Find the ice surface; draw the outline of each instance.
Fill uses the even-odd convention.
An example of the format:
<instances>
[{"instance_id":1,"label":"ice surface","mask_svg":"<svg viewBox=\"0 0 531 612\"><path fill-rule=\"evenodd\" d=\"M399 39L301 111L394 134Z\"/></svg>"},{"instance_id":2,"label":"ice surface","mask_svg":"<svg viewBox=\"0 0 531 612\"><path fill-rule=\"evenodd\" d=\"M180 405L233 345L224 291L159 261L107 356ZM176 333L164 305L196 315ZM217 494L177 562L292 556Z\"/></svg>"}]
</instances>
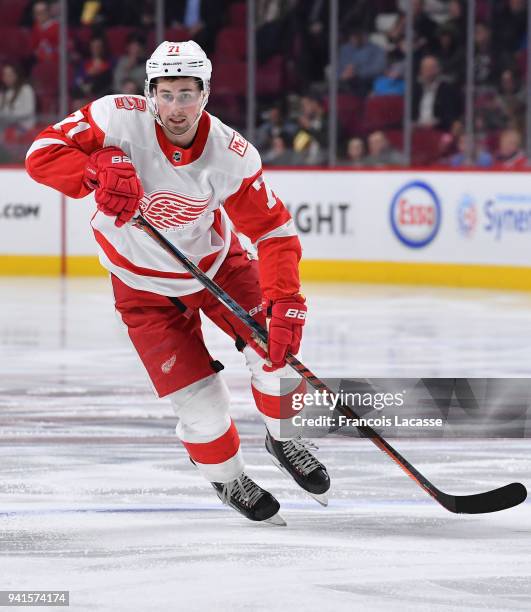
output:
<instances>
[{"instance_id":1,"label":"ice surface","mask_svg":"<svg viewBox=\"0 0 531 612\"><path fill-rule=\"evenodd\" d=\"M238 425L249 473L280 500L287 528L252 524L220 504L210 486L201 480L173 435L174 421L168 403L155 399L140 365L114 313L107 280L1 279L0 285L0 589L69 589L72 610L237 610L368 610L375 611L530 610L531 602L531 503L491 516L456 516L443 511L368 441L346 438L320 439L319 458L328 466L333 483L327 510L305 496L269 462L263 448L263 428L253 406L241 357L218 331L207 327L207 338L212 354L226 365L224 373L233 394L233 415ZM531 360L531 295L467 290L320 285L306 285L310 311L302 359L320 376L529 376ZM395 442L400 451L446 492L475 493L517 480L531 486L529 440L402 440Z\"/></svg>"}]
</instances>

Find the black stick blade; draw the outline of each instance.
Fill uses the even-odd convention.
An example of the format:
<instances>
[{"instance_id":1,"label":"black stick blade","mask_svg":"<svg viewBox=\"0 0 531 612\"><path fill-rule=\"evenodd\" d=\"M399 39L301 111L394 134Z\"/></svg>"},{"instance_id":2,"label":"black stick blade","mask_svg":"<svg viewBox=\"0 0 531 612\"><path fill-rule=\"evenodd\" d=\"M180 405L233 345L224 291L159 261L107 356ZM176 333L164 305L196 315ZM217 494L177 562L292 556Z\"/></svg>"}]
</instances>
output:
<instances>
[{"instance_id":1,"label":"black stick blade","mask_svg":"<svg viewBox=\"0 0 531 612\"><path fill-rule=\"evenodd\" d=\"M520 504L527 498L527 491L525 486L520 483L512 483L500 488L474 495L458 496L449 495L441 492L437 496L438 500L445 508L454 513L475 514L496 512L510 508Z\"/></svg>"}]
</instances>

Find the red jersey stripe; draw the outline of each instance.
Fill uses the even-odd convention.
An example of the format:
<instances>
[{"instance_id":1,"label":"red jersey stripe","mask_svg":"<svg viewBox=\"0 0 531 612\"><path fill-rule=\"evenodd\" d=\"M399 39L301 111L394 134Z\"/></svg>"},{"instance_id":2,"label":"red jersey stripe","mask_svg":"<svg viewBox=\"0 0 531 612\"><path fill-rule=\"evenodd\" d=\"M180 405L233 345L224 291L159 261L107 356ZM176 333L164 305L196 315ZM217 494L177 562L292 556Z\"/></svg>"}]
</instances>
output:
<instances>
[{"instance_id":1,"label":"red jersey stripe","mask_svg":"<svg viewBox=\"0 0 531 612\"><path fill-rule=\"evenodd\" d=\"M107 256L112 263L117 266L139 275L160 278L183 279L191 279L192 275L186 272L182 273L172 272L166 272L138 266L119 253L115 248L105 237L101 232L93 228L93 230L96 240ZM203 272L207 272L220 254L219 250L218 252L212 253L205 257L199 262L198 266Z\"/></svg>"}]
</instances>

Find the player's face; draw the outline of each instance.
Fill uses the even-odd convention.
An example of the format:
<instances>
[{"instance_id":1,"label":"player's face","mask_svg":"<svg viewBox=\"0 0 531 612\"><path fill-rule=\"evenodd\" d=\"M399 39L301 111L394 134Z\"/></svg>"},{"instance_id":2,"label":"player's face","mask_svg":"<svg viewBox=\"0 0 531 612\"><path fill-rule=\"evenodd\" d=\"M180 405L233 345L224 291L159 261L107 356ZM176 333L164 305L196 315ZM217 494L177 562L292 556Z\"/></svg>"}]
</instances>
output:
<instances>
[{"instance_id":1,"label":"player's face","mask_svg":"<svg viewBox=\"0 0 531 612\"><path fill-rule=\"evenodd\" d=\"M188 78L183 78L173 81L169 81L163 80L156 85L156 90L155 95L160 117L163 123L169 130L175 134L182 134L186 132L190 129L197 117L203 98L203 93L200 89L196 80L192 77Z\"/></svg>"}]
</instances>

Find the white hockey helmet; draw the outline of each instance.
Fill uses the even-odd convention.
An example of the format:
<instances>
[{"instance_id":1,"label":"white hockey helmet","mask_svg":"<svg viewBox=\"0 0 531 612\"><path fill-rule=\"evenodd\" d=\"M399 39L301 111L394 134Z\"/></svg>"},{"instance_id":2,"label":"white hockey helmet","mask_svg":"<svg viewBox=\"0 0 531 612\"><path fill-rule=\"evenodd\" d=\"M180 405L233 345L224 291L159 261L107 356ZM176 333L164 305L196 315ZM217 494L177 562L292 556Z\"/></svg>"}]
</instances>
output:
<instances>
[{"instance_id":1,"label":"white hockey helmet","mask_svg":"<svg viewBox=\"0 0 531 612\"><path fill-rule=\"evenodd\" d=\"M207 103L210 89L210 82L212 70L212 64L201 47L194 41L175 42L163 41L155 50L146 63L145 95L148 107L157 122L162 125L158 111L157 104L152 92L152 80L158 77L195 77L201 80L203 93L203 100L199 115L203 111Z\"/></svg>"}]
</instances>

